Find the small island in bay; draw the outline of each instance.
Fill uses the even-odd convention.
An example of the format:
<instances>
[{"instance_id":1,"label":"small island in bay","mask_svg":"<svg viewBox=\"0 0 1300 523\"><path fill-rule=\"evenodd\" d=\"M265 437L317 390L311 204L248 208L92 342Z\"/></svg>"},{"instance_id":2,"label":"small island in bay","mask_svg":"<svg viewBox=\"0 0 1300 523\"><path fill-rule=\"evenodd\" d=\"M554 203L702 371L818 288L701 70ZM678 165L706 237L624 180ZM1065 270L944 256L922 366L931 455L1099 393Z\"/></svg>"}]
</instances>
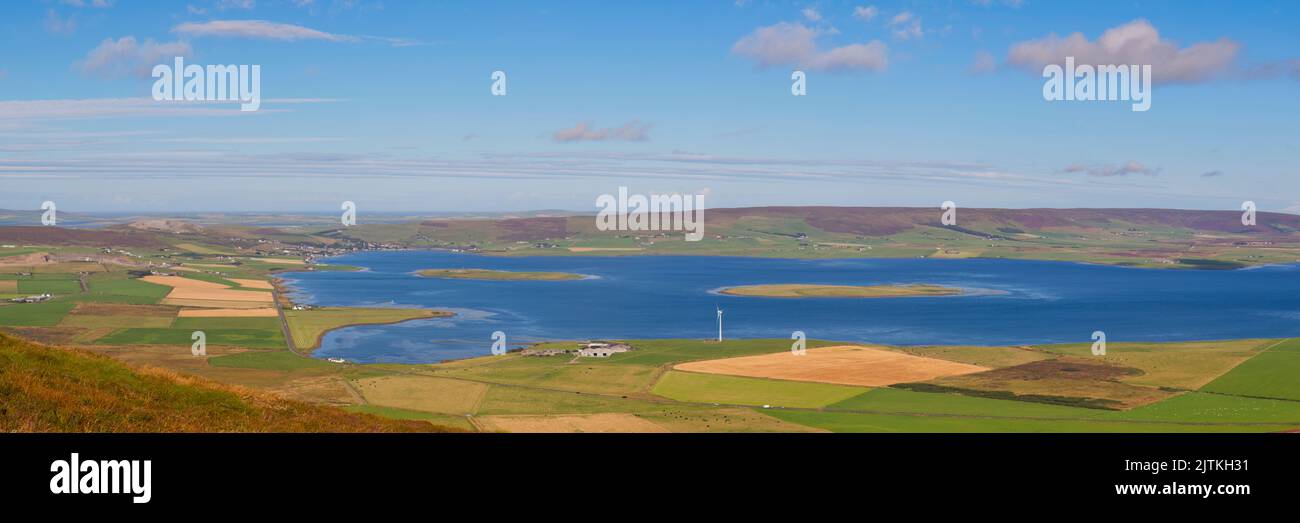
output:
<instances>
[{"instance_id":1,"label":"small island in bay","mask_svg":"<svg viewBox=\"0 0 1300 523\"><path fill-rule=\"evenodd\" d=\"M721 294L737 296L798 298L876 298L938 296L948 296L962 294L961 289L936 285L920 284L897 285L893 284L879 285L834 285L812 284L759 284L724 288L719 291Z\"/></svg>"},{"instance_id":2,"label":"small island in bay","mask_svg":"<svg viewBox=\"0 0 1300 523\"><path fill-rule=\"evenodd\" d=\"M423 269L416 272L419 276L435 278L505 281L561 281L586 279L587 275L561 272L544 272L510 271L482 269Z\"/></svg>"}]
</instances>

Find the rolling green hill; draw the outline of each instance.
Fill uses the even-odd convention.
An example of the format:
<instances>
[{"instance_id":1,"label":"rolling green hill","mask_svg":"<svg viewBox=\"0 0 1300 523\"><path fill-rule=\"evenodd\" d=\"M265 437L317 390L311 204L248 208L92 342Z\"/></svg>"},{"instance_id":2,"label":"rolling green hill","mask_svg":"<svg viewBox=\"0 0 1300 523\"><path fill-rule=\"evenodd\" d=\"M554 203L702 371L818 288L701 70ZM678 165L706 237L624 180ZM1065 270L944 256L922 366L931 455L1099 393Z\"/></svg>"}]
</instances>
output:
<instances>
[{"instance_id":1,"label":"rolling green hill","mask_svg":"<svg viewBox=\"0 0 1300 523\"><path fill-rule=\"evenodd\" d=\"M283 399L268 393L224 385L155 368L134 369L107 357L38 345L0 334L0 431L41 432L436 432L459 431L419 421L402 421Z\"/></svg>"}]
</instances>

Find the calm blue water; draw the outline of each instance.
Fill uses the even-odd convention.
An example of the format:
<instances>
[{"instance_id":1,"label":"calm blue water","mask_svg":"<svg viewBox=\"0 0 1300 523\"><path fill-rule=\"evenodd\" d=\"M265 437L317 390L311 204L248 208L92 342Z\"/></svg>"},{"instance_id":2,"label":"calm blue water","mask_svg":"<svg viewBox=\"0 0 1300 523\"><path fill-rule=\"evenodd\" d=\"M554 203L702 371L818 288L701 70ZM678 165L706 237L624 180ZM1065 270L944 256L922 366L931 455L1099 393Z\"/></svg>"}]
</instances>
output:
<instances>
[{"instance_id":1,"label":"calm blue water","mask_svg":"<svg viewBox=\"0 0 1300 523\"><path fill-rule=\"evenodd\" d=\"M804 260L667 256L502 258L432 251L364 252L335 258L330 262L368 267L368 271L296 273L288 277L298 302L329 306L417 306L453 310L458 316L383 326L363 326L341 329L326 335L316 357L340 357L359 362L430 362L490 354L492 332L505 331L511 346L542 340L664 338L710 338L716 336L715 304L723 309L726 338L786 338L799 329L810 338L895 344L956 344L989 345L1090 341L1092 331L1105 330L1109 342L1300 336L1300 266L1275 266L1232 271L1134 269L1056 262L993 260ZM763 283L881 284L892 283L931 283L970 289L971 295L955 297L871 299L794 299L731 297L711 292L719 287ZM576 272L595 276L588 280L555 282L492 282L422 278L412 272L424 268L477 268Z\"/></svg>"}]
</instances>

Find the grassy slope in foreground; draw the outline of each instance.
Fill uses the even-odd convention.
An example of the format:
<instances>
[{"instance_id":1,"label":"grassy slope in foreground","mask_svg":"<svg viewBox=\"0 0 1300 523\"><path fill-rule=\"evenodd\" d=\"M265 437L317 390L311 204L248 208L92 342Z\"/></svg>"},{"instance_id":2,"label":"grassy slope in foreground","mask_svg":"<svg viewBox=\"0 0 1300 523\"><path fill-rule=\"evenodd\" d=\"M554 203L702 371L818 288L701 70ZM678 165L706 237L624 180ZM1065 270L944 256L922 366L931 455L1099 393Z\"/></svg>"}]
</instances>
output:
<instances>
[{"instance_id":1,"label":"grassy slope in foreground","mask_svg":"<svg viewBox=\"0 0 1300 523\"><path fill-rule=\"evenodd\" d=\"M411 320L451 316L451 312L422 309L379 308L326 307L307 310L285 311L285 315L290 327L290 331L299 350L308 352L318 347L325 333L331 330L350 326L388 324L397 323Z\"/></svg>"},{"instance_id":2,"label":"grassy slope in foreground","mask_svg":"<svg viewBox=\"0 0 1300 523\"><path fill-rule=\"evenodd\" d=\"M424 269L416 272L423 277L453 279L488 280L497 281L559 281L584 279L585 275L562 272L539 272L509 271L482 269Z\"/></svg>"},{"instance_id":3,"label":"grassy slope in foreground","mask_svg":"<svg viewBox=\"0 0 1300 523\"><path fill-rule=\"evenodd\" d=\"M272 394L223 385L154 368L132 369L109 358L76 351L43 347L0 334L0 431L59 432L408 432L449 430L422 422L393 420L283 399Z\"/></svg>"},{"instance_id":4,"label":"grassy slope in foreground","mask_svg":"<svg viewBox=\"0 0 1300 523\"><path fill-rule=\"evenodd\" d=\"M800 284L765 284L730 287L720 290L721 294L739 296L800 298L805 297L874 298L932 296L945 296L961 294L961 289L925 284L903 285L873 285L867 286Z\"/></svg>"}]
</instances>

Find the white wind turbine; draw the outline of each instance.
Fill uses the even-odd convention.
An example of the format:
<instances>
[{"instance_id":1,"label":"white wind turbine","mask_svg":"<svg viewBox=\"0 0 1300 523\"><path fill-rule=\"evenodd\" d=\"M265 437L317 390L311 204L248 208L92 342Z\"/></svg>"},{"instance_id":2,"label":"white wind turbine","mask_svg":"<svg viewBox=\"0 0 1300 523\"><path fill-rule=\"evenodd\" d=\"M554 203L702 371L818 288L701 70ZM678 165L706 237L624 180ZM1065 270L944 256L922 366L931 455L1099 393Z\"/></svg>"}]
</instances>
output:
<instances>
[{"instance_id":1,"label":"white wind turbine","mask_svg":"<svg viewBox=\"0 0 1300 523\"><path fill-rule=\"evenodd\" d=\"M715 305L718 323L718 337L717 342L723 342L723 335L722 330L723 326L722 322L723 312L721 308Z\"/></svg>"}]
</instances>

